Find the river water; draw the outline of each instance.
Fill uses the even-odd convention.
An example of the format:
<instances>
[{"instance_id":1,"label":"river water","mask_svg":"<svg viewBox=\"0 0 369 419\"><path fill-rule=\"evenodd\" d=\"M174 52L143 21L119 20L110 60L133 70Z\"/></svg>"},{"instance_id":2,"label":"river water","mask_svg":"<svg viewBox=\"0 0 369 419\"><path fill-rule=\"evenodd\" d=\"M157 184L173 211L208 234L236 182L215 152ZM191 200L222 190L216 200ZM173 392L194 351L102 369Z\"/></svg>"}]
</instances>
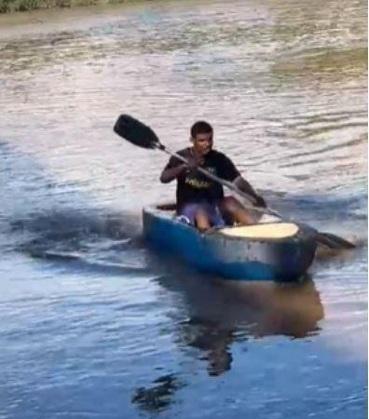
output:
<instances>
[{"instance_id":1,"label":"river water","mask_svg":"<svg viewBox=\"0 0 369 419\"><path fill-rule=\"evenodd\" d=\"M243 418L366 418L367 401L367 23L366 2L350 0L205 1L201 0L34 12L0 17L0 176L1 196L0 219L0 345L0 418L55 418ZM289 216L358 242L356 251L338 255L320 255L312 267L309 278L300 286L279 286L268 283L223 284L219 279L201 276L173 261L154 255L141 239L141 206L174 197L174 185L160 185L158 177L167 157L161 153L136 148L113 134L112 127L119 113L129 113L153 127L165 144L177 150L187 145L191 123L204 118L214 125L216 146L231 157L248 180L265 196L270 206Z\"/></svg>"}]
</instances>

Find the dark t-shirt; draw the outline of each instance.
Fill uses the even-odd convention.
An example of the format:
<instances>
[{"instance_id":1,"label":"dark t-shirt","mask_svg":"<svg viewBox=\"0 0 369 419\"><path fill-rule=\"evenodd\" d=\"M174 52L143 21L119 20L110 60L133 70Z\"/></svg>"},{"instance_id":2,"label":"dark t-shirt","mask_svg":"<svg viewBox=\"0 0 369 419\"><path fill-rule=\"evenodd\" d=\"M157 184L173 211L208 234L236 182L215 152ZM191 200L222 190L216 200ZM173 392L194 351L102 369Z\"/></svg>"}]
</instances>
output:
<instances>
[{"instance_id":1,"label":"dark t-shirt","mask_svg":"<svg viewBox=\"0 0 369 419\"><path fill-rule=\"evenodd\" d=\"M223 186L209 179L204 175L194 169L193 171L185 173L177 178L177 189L176 193L177 203L177 211L181 209L186 203L195 203L204 201L212 203L216 202L224 197ZM222 153L212 150L204 157L204 163L201 167L221 178L233 182L240 174L231 160ZM176 167L184 163L175 157L171 157L164 170ZM186 148L176 153L186 158L192 158L192 153L191 148Z\"/></svg>"}]
</instances>

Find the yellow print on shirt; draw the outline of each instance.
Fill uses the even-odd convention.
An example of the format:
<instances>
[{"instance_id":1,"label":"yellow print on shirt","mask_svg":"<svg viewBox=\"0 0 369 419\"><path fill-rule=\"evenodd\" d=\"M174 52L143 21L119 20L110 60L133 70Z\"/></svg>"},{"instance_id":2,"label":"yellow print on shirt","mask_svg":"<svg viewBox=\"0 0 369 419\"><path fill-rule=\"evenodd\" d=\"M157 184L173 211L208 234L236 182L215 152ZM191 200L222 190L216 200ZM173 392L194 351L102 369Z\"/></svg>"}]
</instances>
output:
<instances>
[{"instance_id":1,"label":"yellow print on shirt","mask_svg":"<svg viewBox=\"0 0 369 419\"><path fill-rule=\"evenodd\" d=\"M199 179L195 176L190 175L185 177L185 183L197 189L206 189L211 187L212 186L212 182L205 180ZM214 167L204 167L204 169L205 169L211 173L216 174L216 168Z\"/></svg>"},{"instance_id":2,"label":"yellow print on shirt","mask_svg":"<svg viewBox=\"0 0 369 419\"><path fill-rule=\"evenodd\" d=\"M190 178L186 177L185 182L187 184L195 188L200 189L209 188L211 185L211 183L203 180L199 180L195 178Z\"/></svg>"}]
</instances>

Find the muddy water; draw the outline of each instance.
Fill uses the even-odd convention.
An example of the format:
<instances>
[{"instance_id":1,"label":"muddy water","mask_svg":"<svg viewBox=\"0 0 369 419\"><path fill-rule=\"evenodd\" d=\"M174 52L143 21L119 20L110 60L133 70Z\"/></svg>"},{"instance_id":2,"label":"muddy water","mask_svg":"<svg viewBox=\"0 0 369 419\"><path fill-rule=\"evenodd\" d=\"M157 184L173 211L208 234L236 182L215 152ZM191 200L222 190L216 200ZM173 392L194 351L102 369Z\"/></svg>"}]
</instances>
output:
<instances>
[{"instance_id":1,"label":"muddy water","mask_svg":"<svg viewBox=\"0 0 369 419\"><path fill-rule=\"evenodd\" d=\"M148 4L29 13L0 17L0 183L2 200L0 210L0 288L1 347L0 416L6 418L136 418L157 413L162 417L205 418L297 418L366 418L367 364L367 64L366 2L359 1L288 1L174 2L152 2ZM271 206L293 218L358 241L361 246L353 253L317 259L305 284L285 288L268 283L225 286L218 278L209 279L151 253L141 239L140 211L143 205L173 197L175 187L159 184L158 175L167 158L160 153L140 150L120 140L111 129L120 112L131 113L153 127L165 144L177 150L187 144L190 126L196 119L206 119L214 125L216 147L230 155L248 180L264 195Z\"/></svg>"}]
</instances>

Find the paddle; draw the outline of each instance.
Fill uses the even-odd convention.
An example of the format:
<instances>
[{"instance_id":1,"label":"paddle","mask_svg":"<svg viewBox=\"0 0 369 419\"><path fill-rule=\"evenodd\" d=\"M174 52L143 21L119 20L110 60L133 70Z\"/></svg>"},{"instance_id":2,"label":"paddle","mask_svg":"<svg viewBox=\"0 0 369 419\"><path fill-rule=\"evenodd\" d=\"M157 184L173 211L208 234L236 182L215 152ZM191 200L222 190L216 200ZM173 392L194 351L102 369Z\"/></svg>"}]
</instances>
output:
<instances>
[{"instance_id":1,"label":"paddle","mask_svg":"<svg viewBox=\"0 0 369 419\"><path fill-rule=\"evenodd\" d=\"M117 134L133 144L142 148L151 149L158 149L171 156L175 157L181 161L188 164L188 162L183 156L171 151L161 143L158 137L152 129L136 119L128 115L122 114L119 117L114 126L114 130ZM354 244L342 238L329 233L317 232L317 242L333 249L351 249L355 247ZM210 179L221 184L227 188L233 191L246 200L250 201L250 196L238 188L232 183L216 176L201 167L197 167L197 170ZM256 207L249 205L244 205L244 208L275 216L282 219L284 218L277 212L267 208Z\"/></svg>"}]
</instances>

